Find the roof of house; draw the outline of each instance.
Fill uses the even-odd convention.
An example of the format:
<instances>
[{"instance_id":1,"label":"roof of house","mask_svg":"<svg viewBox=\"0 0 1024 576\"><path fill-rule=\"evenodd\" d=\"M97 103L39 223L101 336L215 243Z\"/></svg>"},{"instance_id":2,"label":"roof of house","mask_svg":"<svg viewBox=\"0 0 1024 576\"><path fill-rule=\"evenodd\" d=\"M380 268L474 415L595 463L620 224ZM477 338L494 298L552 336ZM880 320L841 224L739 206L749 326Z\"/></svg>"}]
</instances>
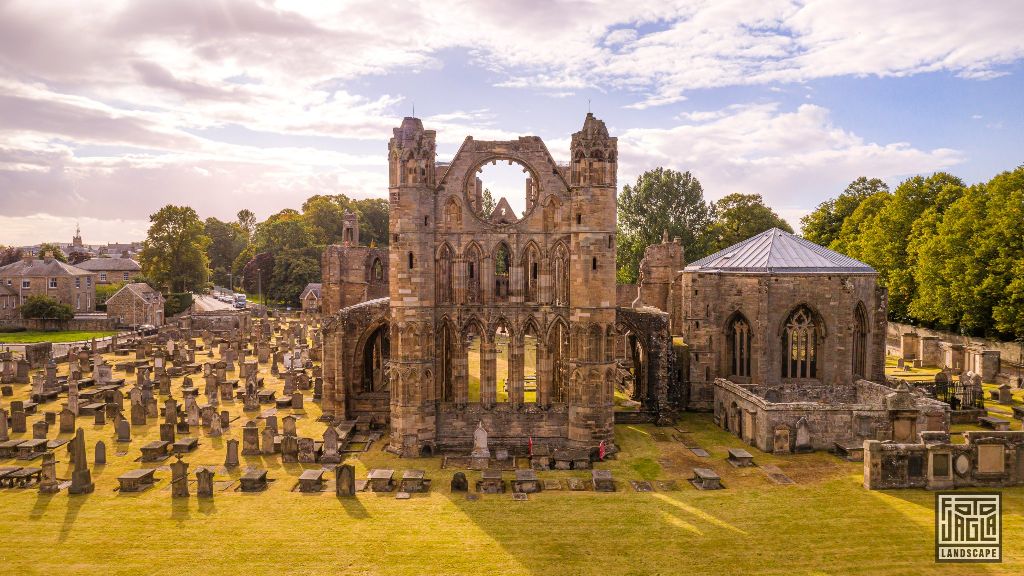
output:
<instances>
[{"instance_id":1,"label":"roof of house","mask_svg":"<svg viewBox=\"0 0 1024 576\"><path fill-rule=\"evenodd\" d=\"M300 294L300 299L305 299L306 296L311 293L318 299L322 298L321 297L322 283L309 283L304 289L301 295Z\"/></svg>"},{"instance_id":2,"label":"roof of house","mask_svg":"<svg viewBox=\"0 0 1024 576\"><path fill-rule=\"evenodd\" d=\"M149 285L145 283L130 283L125 285L108 299L108 302L118 297L123 293L136 297L148 302L156 302L163 299L162 294L154 289Z\"/></svg>"},{"instance_id":3,"label":"roof of house","mask_svg":"<svg viewBox=\"0 0 1024 576\"><path fill-rule=\"evenodd\" d=\"M86 276L93 275L93 272L62 262L56 259L45 260L39 259L23 259L0 268L0 276L11 277L45 277L68 276Z\"/></svg>"},{"instance_id":4,"label":"roof of house","mask_svg":"<svg viewBox=\"0 0 1024 576\"><path fill-rule=\"evenodd\" d=\"M81 269L95 272L104 271L123 271L132 272L141 270L141 266L135 261L129 258L94 258L84 261L77 265Z\"/></svg>"},{"instance_id":5,"label":"roof of house","mask_svg":"<svg viewBox=\"0 0 1024 576\"><path fill-rule=\"evenodd\" d=\"M876 274L875 270L865 263L820 246L800 237L777 228L773 228L687 265L685 271L717 272L813 273Z\"/></svg>"}]
</instances>

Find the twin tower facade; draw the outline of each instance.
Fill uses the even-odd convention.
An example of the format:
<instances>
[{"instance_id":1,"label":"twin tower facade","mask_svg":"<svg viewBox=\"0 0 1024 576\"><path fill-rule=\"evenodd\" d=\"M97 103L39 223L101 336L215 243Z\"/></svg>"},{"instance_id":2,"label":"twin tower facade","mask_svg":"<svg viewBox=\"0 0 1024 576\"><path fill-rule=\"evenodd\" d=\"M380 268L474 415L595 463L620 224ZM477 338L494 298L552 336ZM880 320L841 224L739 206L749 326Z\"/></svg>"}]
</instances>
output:
<instances>
[{"instance_id":1,"label":"twin tower facade","mask_svg":"<svg viewBox=\"0 0 1024 576\"><path fill-rule=\"evenodd\" d=\"M509 141L482 141L467 137L450 163L436 162L435 131L425 129L418 118L405 118L389 143L390 238L387 253L387 297L358 303L360 282L371 287L381 271L353 272L352 263L370 263L373 249L350 246L331 247L324 255L324 292L350 295L325 301L325 409L338 419L371 418L390 427L390 450L409 456L470 448L474 430L481 422L495 445L516 448L533 441L557 448L592 450L601 444L613 449L613 396L618 375L614 358L616 311L615 253L617 144L602 122L589 113L581 130L572 135L569 165L557 164L540 138L529 136ZM519 165L524 171L525 210L518 214L504 198L492 208L485 206L478 174L485 165L500 162Z\"/></svg>"}]
</instances>

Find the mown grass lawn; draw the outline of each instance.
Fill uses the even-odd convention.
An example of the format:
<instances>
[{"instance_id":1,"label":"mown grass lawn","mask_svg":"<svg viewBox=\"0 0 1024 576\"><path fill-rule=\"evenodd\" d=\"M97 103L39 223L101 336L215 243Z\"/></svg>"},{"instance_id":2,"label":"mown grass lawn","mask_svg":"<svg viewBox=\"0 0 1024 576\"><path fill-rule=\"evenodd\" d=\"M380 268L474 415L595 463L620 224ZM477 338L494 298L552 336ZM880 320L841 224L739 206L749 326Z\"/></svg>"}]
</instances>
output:
<instances>
[{"instance_id":1,"label":"mown grass lawn","mask_svg":"<svg viewBox=\"0 0 1024 576\"><path fill-rule=\"evenodd\" d=\"M24 331L22 332L0 333L0 343L27 343L50 342L58 343L82 341L86 341L95 338L103 338L116 334L116 331L61 331L57 332L41 331Z\"/></svg>"},{"instance_id":2,"label":"mown grass lawn","mask_svg":"<svg viewBox=\"0 0 1024 576\"><path fill-rule=\"evenodd\" d=\"M108 464L92 468L96 491L84 496L40 495L37 490L0 489L0 571L5 574L202 574L489 575L559 575L908 574L1022 574L1024 565L1024 488L1004 489L1004 563L997 565L938 565L934 563L933 493L917 490L871 492L862 487L862 466L824 453L784 456L764 455L714 426L708 414L684 414L676 426L712 455L699 459L671 436L676 430L643 425L619 425L615 431L620 457L598 465L612 471L620 489L615 493L547 491L517 503L508 495L484 495L476 502L447 490L454 470L441 468L441 459L398 459L382 451L384 440L348 460L362 478L370 468L422 468L433 481L432 492L406 500L370 493L339 500L332 491L310 495L292 491L302 470L320 465L282 464L279 457L242 457L242 468L218 471L218 480L237 479L247 466L266 468L274 481L264 494L218 491L211 501L191 498L171 500L168 469L159 470L157 486L142 494L119 494L116 477L126 471L148 465L136 462L141 445L159 437L158 422L133 427L131 444L117 445L112 426L95 427L91 419L81 418L91 463L94 443L102 439L108 447ZM192 477L198 465L222 465L227 438L239 438L246 417L237 403L222 405L236 416L224 438L210 438L199 430L200 449L186 456ZM759 468L735 469L724 461L729 447L746 447L759 465L776 465L796 483L778 486ZM685 482L694 466L711 467L722 476L726 490L700 493ZM320 408L308 399L298 424L299 435L321 437ZM634 492L627 480L676 480L677 491ZM589 478L587 471L540 472L547 479ZM58 449L58 476L71 478L64 448ZM29 385L16 385L14 400L26 397ZM266 373L266 385L280 391L281 381ZM10 459L0 466L24 464ZM479 473L467 472L471 484ZM279 419L293 411L278 410Z\"/></svg>"}]
</instances>

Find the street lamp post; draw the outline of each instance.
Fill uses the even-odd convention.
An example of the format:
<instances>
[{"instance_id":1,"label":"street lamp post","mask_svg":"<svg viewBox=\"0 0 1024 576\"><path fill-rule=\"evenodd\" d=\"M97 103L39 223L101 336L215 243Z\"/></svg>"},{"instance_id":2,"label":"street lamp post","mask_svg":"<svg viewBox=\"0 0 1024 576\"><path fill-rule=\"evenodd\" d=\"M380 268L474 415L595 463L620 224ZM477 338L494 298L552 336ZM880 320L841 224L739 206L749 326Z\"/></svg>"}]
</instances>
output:
<instances>
[{"instance_id":1,"label":"street lamp post","mask_svg":"<svg viewBox=\"0 0 1024 576\"><path fill-rule=\"evenodd\" d=\"M257 268L258 291L258 300L261 305L263 304L261 284L261 272L260 268Z\"/></svg>"}]
</instances>

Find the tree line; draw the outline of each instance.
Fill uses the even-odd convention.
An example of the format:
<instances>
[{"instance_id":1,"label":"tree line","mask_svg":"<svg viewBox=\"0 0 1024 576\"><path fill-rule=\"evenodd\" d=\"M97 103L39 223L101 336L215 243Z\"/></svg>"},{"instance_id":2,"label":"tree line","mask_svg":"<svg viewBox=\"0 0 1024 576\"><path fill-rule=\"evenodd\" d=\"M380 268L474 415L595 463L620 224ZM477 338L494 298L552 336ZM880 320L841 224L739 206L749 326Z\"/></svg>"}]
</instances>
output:
<instances>
[{"instance_id":1,"label":"tree line","mask_svg":"<svg viewBox=\"0 0 1024 576\"><path fill-rule=\"evenodd\" d=\"M715 202L705 201L702 183L688 171L680 172L665 168L658 168L641 174L633 185L625 185L618 197L617 258L617 281L622 284L636 284L640 265L645 249L652 244L659 243L666 232L670 238L678 238L682 246L685 260L693 262L771 228L777 228L793 233L791 226L765 204L761 195L732 193Z\"/></svg>"},{"instance_id":2,"label":"tree line","mask_svg":"<svg viewBox=\"0 0 1024 576\"><path fill-rule=\"evenodd\" d=\"M825 201L801 220L805 238L865 262L878 270L881 283L889 289L889 319L968 334L989 336L1004 339L1024 338L1024 165L998 175L988 181L968 186L958 177L942 172L906 179L891 192L881 180L862 177L852 182L841 195Z\"/></svg>"},{"instance_id":3,"label":"tree line","mask_svg":"<svg viewBox=\"0 0 1024 576\"><path fill-rule=\"evenodd\" d=\"M261 292L267 302L289 305L299 305L299 295L308 283L321 281L320 256L325 245L341 242L344 216L348 211L356 215L362 243L386 245L388 237L388 202L383 199L354 200L340 195L315 195L304 202L300 210L284 209L260 223L249 209L241 210L234 221L224 221L211 217L202 220L192 207L167 205L150 217L150 226L140 254L140 261L145 279L166 293L180 293L203 290L211 284L244 290L252 295Z\"/></svg>"}]
</instances>

